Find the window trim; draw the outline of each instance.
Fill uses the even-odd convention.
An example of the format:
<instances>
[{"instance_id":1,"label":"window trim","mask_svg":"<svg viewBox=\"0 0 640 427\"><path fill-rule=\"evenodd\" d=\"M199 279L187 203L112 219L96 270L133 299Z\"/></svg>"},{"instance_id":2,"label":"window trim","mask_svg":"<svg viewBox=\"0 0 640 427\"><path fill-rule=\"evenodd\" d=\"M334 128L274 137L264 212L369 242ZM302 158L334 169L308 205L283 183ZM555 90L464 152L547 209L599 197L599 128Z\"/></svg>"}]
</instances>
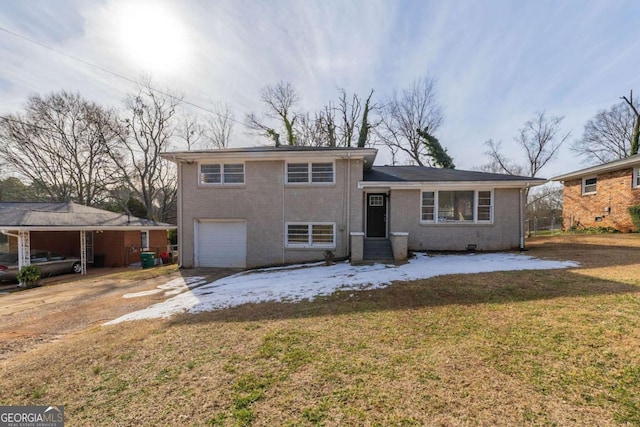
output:
<instances>
[{"instance_id":1,"label":"window trim","mask_svg":"<svg viewBox=\"0 0 640 427\"><path fill-rule=\"evenodd\" d=\"M245 162L237 162L202 162L198 163L198 186L204 187L219 186L241 186L245 185L246 179L246 169ZM230 165L242 165L242 182L225 182L225 167ZM203 182L202 177L202 166L219 166L220 170L220 182Z\"/></svg>"},{"instance_id":2,"label":"window trim","mask_svg":"<svg viewBox=\"0 0 640 427\"><path fill-rule=\"evenodd\" d=\"M495 219L494 217L495 193L494 189L471 189L467 188L451 189L421 189L419 193L419 220L420 224L427 224L440 225L444 224L455 225L466 225L489 224L493 224ZM439 220L439 193L443 191L450 192L473 192L473 220ZM479 220L479 192L490 192L490 197L489 214L490 220ZM423 193L433 193L433 220L424 220L423 217Z\"/></svg>"},{"instance_id":3,"label":"window trim","mask_svg":"<svg viewBox=\"0 0 640 427\"><path fill-rule=\"evenodd\" d=\"M337 247L336 242L337 237L336 234L336 222L286 222L284 229L284 236L285 248L302 249L334 249ZM322 243L314 244L312 239L313 235L312 232L313 226L326 226L328 225L332 226L332 243ZM307 226L308 237L306 243L290 243L288 230L290 225L303 226Z\"/></svg>"},{"instance_id":4,"label":"window trim","mask_svg":"<svg viewBox=\"0 0 640 427\"><path fill-rule=\"evenodd\" d=\"M336 181L336 164L335 160L324 161L320 160L314 161L286 161L284 167L285 185L290 186L320 186L335 185ZM313 164L324 164L331 164L332 168L332 180L329 182L313 182ZM289 182L289 164L307 164L307 181L301 182Z\"/></svg>"},{"instance_id":5,"label":"window trim","mask_svg":"<svg viewBox=\"0 0 640 427\"><path fill-rule=\"evenodd\" d=\"M586 177L582 178L581 188L582 190L581 194L584 195L589 195L596 194L597 192L597 183L598 179L597 176L588 176L590 177ZM586 191L586 187L587 187L586 181L591 179L595 179L597 181L593 184L589 184L589 185L593 185L595 186L595 190L591 191Z\"/></svg>"},{"instance_id":6,"label":"window trim","mask_svg":"<svg viewBox=\"0 0 640 427\"><path fill-rule=\"evenodd\" d=\"M640 167L635 167L633 168L632 181L632 188L640 188Z\"/></svg>"}]
</instances>

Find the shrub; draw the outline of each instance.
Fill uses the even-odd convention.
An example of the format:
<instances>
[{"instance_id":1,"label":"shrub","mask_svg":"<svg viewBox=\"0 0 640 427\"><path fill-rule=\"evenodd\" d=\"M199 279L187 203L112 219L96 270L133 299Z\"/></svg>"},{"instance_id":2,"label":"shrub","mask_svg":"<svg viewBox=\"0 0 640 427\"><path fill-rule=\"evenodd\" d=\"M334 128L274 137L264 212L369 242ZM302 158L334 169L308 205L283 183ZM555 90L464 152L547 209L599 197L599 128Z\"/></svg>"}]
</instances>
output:
<instances>
[{"instance_id":1,"label":"shrub","mask_svg":"<svg viewBox=\"0 0 640 427\"><path fill-rule=\"evenodd\" d=\"M36 286L41 278L41 274L40 270L37 266L31 265L23 266L17 274L17 278L19 282L23 287L28 288Z\"/></svg>"},{"instance_id":2,"label":"shrub","mask_svg":"<svg viewBox=\"0 0 640 427\"><path fill-rule=\"evenodd\" d=\"M594 227L572 226L569 230L569 234L610 234L621 233L621 231L615 228L611 227L603 227L605 226Z\"/></svg>"},{"instance_id":3,"label":"shrub","mask_svg":"<svg viewBox=\"0 0 640 427\"><path fill-rule=\"evenodd\" d=\"M630 206L628 209L633 223L635 227L635 232L640 232L640 205L633 205L635 206Z\"/></svg>"}]
</instances>

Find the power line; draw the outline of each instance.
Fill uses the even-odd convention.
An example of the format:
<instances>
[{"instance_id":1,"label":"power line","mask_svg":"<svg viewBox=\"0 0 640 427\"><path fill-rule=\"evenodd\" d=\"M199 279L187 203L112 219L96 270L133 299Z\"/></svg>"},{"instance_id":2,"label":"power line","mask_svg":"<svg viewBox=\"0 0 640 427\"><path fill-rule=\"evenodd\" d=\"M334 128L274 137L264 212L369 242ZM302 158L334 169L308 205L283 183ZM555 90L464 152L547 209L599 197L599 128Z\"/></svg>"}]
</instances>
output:
<instances>
[{"instance_id":1,"label":"power line","mask_svg":"<svg viewBox=\"0 0 640 427\"><path fill-rule=\"evenodd\" d=\"M7 33L15 37L37 45L43 48L81 63L129 82L139 85L140 82L118 73L112 71L103 67L56 49L52 47L2 27L0 27L0 31ZM231 117L223 115L217 112L213 111L177 96L161 90L154 88L147 84L149 90L168 97L180 102L187 104L193 107L236 123L241 125L245 124Z\"/></svg>"}]
</instances>

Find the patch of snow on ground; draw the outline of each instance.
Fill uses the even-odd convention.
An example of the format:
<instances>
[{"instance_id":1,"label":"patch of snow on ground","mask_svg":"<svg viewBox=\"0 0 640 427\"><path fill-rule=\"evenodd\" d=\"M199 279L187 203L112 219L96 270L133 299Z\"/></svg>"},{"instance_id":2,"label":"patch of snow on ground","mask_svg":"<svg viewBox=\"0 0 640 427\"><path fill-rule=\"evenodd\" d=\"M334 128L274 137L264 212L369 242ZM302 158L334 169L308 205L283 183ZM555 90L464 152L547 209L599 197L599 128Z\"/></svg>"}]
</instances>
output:
<instances>
[{"instance_id":1,"label":"patch of snow on ground","mask_svg":"<svg viewBox=\"0 0 640 427\"><path fill-rule=\"evenodd\" d=\"M164 291L164 296L170 296L177 295L187 290L207 282L204 277L192 276L194 277L178 278L164 284L160 285L155 289L151 290L125 294L122 298L134 298L152 295L160 293Z\"/></svg>"},{"instance_id":2,"label":"patch of snow on ground","mask_svg":"<svg viewBox=\"0 0 640 427\"><path fill-rule=\"evenodd\" d=\"M557 261L543 260L521 254L503 253L486 254L444 255L430 256L420 253L406 264L398 266L381 264L354 266L344 262L329 266L311 264L246 271L226 277L180 294L165 301L123 316L107 323L107 325L133 320L157 318L167 318L177 313L184 312L197 313L236 306L247 303L256 303L270 301L282 301L293 302L328 295L338 290L357 290L381 288L387 286L394 281L404 281L421 279L450 274L465 274L498 271L533 270L578 267L577 263L570 261Z\"/></svg>"}]
</instances>

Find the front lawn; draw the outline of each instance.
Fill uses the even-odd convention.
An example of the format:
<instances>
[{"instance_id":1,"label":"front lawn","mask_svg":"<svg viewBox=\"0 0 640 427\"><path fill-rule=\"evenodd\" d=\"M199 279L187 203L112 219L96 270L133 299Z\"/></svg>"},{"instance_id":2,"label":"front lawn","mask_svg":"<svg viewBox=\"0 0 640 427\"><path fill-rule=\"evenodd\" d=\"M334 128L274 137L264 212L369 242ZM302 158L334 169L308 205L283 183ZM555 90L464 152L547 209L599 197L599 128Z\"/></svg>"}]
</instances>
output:
<instances>
[{"instance_id":1,"label":"front lawn","mask_svg":"<svg viewBox=\"0 0 640 427\"><path fill-rule=\"evenodd\" d=\"M425 425L640 425L640 265L636 263L640 242L639 235L565 236L533 239L529 256L581 262L576 269L502 272L445 276L400 283L382 289L340 292L308 302L247 304L229 309L174 317L168 320L144 320L91 329L7 360L1 367L0 405L64 404L68 425L253 425L257 426L340 425L420 426Z\"/></svg>"}]
</instances>

